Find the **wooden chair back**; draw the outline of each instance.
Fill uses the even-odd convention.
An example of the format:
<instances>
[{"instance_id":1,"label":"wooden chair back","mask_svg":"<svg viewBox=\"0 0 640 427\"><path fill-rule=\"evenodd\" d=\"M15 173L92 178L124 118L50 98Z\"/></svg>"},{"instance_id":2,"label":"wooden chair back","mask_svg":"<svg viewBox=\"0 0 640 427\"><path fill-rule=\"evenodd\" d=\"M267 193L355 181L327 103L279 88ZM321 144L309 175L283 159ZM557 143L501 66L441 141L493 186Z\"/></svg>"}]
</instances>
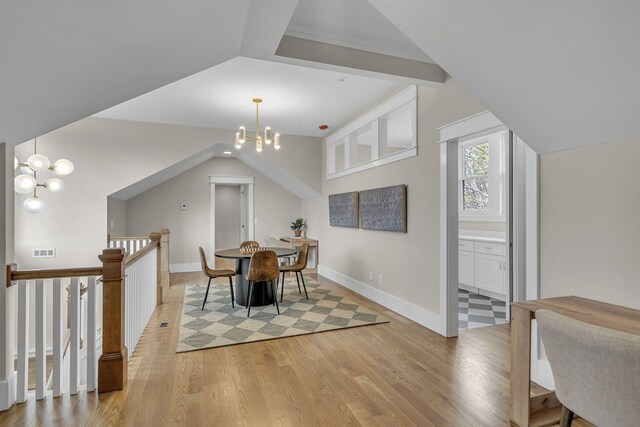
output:
<instances>
[{"instance_id":1,"label":"wooden chair back","mask_svg":"<svg viewBox=\"0 0 640 427\"><path fill-rule=\"evenodd\" d=\"M254 282L268 281L277 279L279 275L279 265L277 256L275 251L269 250L262 250L253 254L251 258L247 279Z\"/></svg>"}]
</instances>

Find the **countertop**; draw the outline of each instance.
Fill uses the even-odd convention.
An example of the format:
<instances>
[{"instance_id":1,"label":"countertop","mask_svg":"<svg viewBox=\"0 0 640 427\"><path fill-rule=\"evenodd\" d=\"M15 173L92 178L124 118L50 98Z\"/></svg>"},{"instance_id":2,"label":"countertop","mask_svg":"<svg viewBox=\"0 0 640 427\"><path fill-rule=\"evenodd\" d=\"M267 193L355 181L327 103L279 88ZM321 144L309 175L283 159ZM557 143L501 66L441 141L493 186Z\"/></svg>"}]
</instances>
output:
<instances>
[{"instance_id":1,"label":"countertop","mask_svg":"<svg viewBox=\"0 0 640 427\"><path fill-rule=\"evenodd\" d=\"M494 232L475 230L459 230L459 240L468 240L481 242L494 243L499 243L506 244L506 233L500 232Z\"/></svg>"}]
</instances>

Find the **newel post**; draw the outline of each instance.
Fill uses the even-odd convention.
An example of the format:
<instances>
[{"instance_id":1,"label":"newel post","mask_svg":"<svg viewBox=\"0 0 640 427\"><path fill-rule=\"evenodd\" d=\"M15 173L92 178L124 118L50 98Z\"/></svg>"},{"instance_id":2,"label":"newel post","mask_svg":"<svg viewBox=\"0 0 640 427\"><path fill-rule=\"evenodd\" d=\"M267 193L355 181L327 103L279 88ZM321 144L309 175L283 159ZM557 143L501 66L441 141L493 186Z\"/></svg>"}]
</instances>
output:
<instances>
[{"instance_id":1,"label":"newel post","mask_svg":"<svg viewBox=\"0 0 640 427\"><path fill-rule=\"evenodd\" d=\"M162 229L159 233L161 234L160 245L161 279L161 286L164 288L170 286L169 253L169 237L170 231L167 229Z\"/></svg>"},{"instance_id":2,"label":"newel post","mask_svg":"<svg viewBox=\"0 0 640 427\"><path fill-rule=\"evenodd\" d=\"M118 390L122 390L127 381L128 357L128 351L125 345L124 329L125 325L125 279L124 248L114 248L112 249L105 249L99 257L103 264L103 321L102 354L99 359L98 368L98 392L101 393Z\"/></svg>"}]
</instances>

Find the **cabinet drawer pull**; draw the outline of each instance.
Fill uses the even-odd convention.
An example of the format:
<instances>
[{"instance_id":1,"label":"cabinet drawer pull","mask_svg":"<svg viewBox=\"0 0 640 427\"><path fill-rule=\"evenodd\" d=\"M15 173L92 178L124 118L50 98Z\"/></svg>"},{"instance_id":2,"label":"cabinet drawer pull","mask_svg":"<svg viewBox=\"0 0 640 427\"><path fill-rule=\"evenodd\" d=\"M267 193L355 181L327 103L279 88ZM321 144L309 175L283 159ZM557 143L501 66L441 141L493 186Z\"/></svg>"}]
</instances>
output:
<instances>
[{"instance_id":1,"label":"cabinet drawer pull","mask_svg":"<svg viewBox=\"0 0 640 427\"><path fill-rule=\"evenodd\" d=\"M489 246L485 246L484 249L490 250L495 249L493 247Z\"/></svg>"}]
</instances>

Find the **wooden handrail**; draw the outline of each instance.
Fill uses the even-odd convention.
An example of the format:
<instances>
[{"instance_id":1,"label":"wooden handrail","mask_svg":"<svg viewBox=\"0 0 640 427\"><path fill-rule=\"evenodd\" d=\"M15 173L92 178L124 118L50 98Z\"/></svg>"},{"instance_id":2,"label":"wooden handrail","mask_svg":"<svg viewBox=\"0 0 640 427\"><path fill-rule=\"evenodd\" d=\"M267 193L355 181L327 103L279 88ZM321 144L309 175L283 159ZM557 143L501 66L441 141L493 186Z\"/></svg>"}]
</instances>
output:
<instances>
[{"instance_id":1,"label":"wooden handrail","mask_svg":"<svg viewBox=\"0 0 640 427\"><path fill-rule=\"evenodd\" d=\"M32 270L16 271L16 264L9 264L7 267L7 281L6 286L9 287L13 285L16 281L23 280L46 279L75 277L94 276L101 276L103 273L103 267L90 267L76 268L56 269Z\"/></svg>"},{"instance_id":2,"label":"wooden handrail","mask_svg":"<svg viewBox=\"0 0 640 427\"><path fill-rule=\"evenodd\" d=\"M122 240L126 241L133 240L148 240L151 238L148 236L136 236L128 237L130 236L124 237L115 237L108 235L108 242L118 240Z\"/></svg>"},{"instance_id":3,"label":"wooden handrail","mask_svg":"<svg viewBox=\"0 0 640 427\"><path fill-rule=\"evenodd\" d=\"M125 268L128 267L142 257L151 251L159 247L159 241L153 240L138 251L133 254L128 256L125 260Z\"/></svg>"}]
</instances>

